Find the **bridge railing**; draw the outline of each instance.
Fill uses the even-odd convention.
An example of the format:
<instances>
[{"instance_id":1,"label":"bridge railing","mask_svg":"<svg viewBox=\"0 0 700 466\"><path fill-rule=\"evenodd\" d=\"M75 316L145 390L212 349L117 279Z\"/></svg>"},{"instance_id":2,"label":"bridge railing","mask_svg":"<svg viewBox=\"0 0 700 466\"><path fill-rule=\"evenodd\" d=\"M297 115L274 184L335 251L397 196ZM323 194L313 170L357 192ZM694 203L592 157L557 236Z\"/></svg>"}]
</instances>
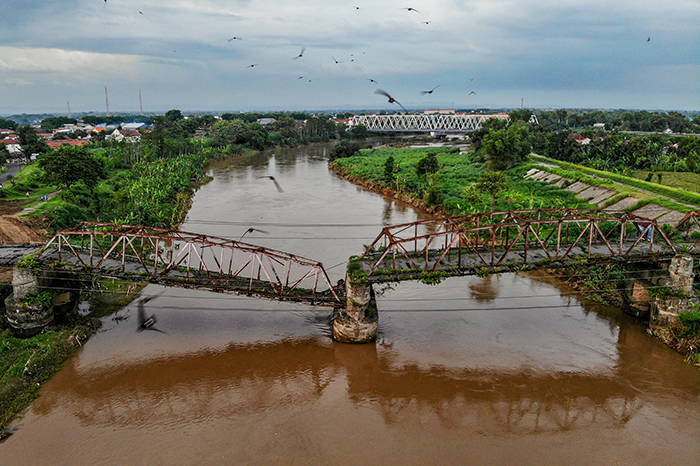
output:
<instances>
[{"instance_id":1,"label":"bridge railing","mask_svg":"<svg viewBox=\"0 0 700 466\"><path fill-rule=\"evenodd\" d=\"M385 227L364 253L363 258L371 262L370 275L379 268L392 270L405 269L407 264L410 269L432 271L455 264L461 264L462 255L469 254L476 257L483 266L495 266L503 264L512 252L518 252L524 264L542 260L561 261L575 257L601 255L625 258L648 256L661 253L676 253L676 248L659 226L655 220L620 211L539 209L532 210L491 212L441 218ZM398 264L397 259L405 260L404 264Z\"/></svg>"},{"instance_id":2,"label":"bridge railing","mask_svg":"<svg viewBox=\"0 0 700 466\"><path fill-rule=\"evenodd\" d=\"M122 274L139 275L155 279L169 279L218 291L227 290L241 291L242 283L247 283L247 292L292 298L297 297L302 289L311 290L311 301L316 298L319 292L319 282L325 284L329 293L337 303L340 299L330 281L322 263L284 252L229 239L174 230L120 224L85 222L73 229L58 232L37 254L38 259L48 250L56 248L59 262L71 257L75 265L86 270L109 269Z\"/></svg>"}]
</instances>

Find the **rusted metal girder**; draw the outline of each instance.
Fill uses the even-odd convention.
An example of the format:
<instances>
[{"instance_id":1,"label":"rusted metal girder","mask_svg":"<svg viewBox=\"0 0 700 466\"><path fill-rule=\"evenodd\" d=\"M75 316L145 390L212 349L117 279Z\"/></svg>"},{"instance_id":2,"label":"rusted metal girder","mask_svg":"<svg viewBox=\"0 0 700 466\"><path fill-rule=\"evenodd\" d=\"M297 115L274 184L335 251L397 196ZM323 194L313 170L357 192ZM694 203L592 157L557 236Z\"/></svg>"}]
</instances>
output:
<instances>
[{"instance_id":1,"label":"rusted metal girder","mask_svg":"<svg viewBox=\"0 0 700 466\"><path fill-rule=\"evenodd\" d=\"M561 261L571 257L576 246L587 247L589 259L594 245L604 247L606 255L628 259L641 255L637 248L641 242L648 240L648 255L652 255L665 248L676 254L676 248L654 220L623 211L580 210L566 209L538 209L528 210L489 212L425 220L386 227L382 231L365 252L363 259L378 250L381 254L377 260L373 260L369 274L373 273L391 253L392 268L396 270L396 255L405 258L413 269L435 271L456 248L460 261L462 253L473 254L486 266L496 266L502 264L507 255L515 249L524 252L524 263L528 264L528 250L534 249L545 254L549 260ZM439 251L432 264L429 259L431 250L435 255L435 250ZM422 268L418 266L419 258L425 258Z\"/></svg>"},{"instance_id":2,"label":"rusted metal girder","mask_svg":"<svg viewBox=\"0 0 700 466\"><path fill-rule=\"evenodd\" d=\"M65 255L74 256L76 263L86 270L99 269L109 264L113 267L116 260L121 274L129 272L144 275L154 280L177 272L184 281L197 277L207 277L201 287L214 290L224 288L234 280L244 277L249 281L248 291L252 291L254 283L264 282L272 288L274 295L291 299L296 297L295 292L302 288L302 283L314 282L311 288L312 300L317 296L319 280L325 283L336 302L341 302L321 262L288 253L229 239L174 230L110 223L83 222L75 228L58 232L37 254L38 259L50 246L58 249L58 261Z\"/></svg>"}]
</instances>

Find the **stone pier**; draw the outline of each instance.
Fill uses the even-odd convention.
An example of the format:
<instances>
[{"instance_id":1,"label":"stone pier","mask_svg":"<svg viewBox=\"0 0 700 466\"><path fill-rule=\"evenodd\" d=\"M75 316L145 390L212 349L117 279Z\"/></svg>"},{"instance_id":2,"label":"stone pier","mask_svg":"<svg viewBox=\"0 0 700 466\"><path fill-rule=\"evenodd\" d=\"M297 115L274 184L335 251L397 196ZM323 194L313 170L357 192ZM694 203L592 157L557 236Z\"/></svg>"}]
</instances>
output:
<instances>
[{"instance_id":1,"label":"stone pier","mask_svg":"<svg viewBox=\"0 0 700 466\"><path fill-rule=\"evenodd\" d=\"M61 314L72 310L75 306L77 293L68 291L58 292L58 289L73 289L75 285L70 284L70 280L60 277L56 274L45 271L36 271L27 268L15 266L13 270L13 294L5 298L5 315L14 335L21 337L30 337L39 333L47 326L53 323L57 314ZM37 301L31 302L26 299L43 291L52 291L51 302L47 305Z\"/></svg>"},{"instance_id":2,"label":"stone pier","mask_svg":"<svg viewBox=\"0 0 700 466\"><path fill-rule=\"evenodd\" d=\"M700 304L700 299L694 297L693 288L693 284L695 275L693 271L693 258L688 255L678 255L673 258L668 270L669 274L665 284L671 291L680 296L670 296L657 298L650 304L650 326L666 326L677 322L679 314L691 311L698 308Z\"/></svg>"},{"instance_id":3,"label":"stone pier","mask_svg":"<svg viewBox=\"0 0 700 466\"><path fill-rule=\"evenodd\" d=\"M373 290L370 283L354 283L346 276L346 309L337 312L333 322L332 335L336 341L348 343L367 343L375 340L378 326L378 313Z\"/></svg>"}]
</instances>

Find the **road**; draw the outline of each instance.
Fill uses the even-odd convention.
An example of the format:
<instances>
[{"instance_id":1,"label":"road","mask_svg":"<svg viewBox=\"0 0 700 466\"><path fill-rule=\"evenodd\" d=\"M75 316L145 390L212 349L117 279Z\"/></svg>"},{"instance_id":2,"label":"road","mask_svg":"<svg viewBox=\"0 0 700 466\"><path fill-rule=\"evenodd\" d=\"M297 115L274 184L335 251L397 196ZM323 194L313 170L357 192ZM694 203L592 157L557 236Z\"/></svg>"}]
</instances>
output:
<instances>
[{"instance_id":1,"label":"road","mask_svg":"<svg viewBox=\"0 0 700 466\"><path fill-rule=\"evenodd\" d=\"M24 164L16 163L9 163L4 165L9 169L0 175L0 184L4 184L10 176L16 176L21 170Z\"/></svg>"}]
</instances>

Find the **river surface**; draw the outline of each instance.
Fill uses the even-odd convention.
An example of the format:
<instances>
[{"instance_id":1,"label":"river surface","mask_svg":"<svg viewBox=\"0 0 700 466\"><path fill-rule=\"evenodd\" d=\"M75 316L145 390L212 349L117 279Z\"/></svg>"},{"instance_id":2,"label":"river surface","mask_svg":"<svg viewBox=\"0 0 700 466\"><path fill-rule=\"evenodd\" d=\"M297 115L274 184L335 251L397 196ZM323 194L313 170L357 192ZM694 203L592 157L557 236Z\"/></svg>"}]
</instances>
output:
<instances>
[{"instance_id":1,"label":"river surface","mask_svg":"<svg viewBox=\"0 0 700 466\"><path fill-rule=\"evenodd\" d=\"M14 426L14 435L0 445L0 465L511 465L700 465L700 372L671 350L645 333L645 325L616 309L586 302L553 278L537 273L447 279L435 287L409 282L377 289L380 318L377 344L353 345L334 343L330 336L329 309L149 285L143 295L161 294L147 304L147 312L157 314L159 331L137 333L134 304L117 312L126 320L105 317L104 328L41 389L41 395ZM420 220L424 216L412 208L349 184L328 171L324 145L290 150L280 150L216 164L210 171L215 180L199 189L182 230L238 239L250 228L245 241L323 261L333 282L343 277L345 261L377 236L384 225ZM267 175L275 176L283 192L277 190Z\"/></svg>"}]
</instances>

